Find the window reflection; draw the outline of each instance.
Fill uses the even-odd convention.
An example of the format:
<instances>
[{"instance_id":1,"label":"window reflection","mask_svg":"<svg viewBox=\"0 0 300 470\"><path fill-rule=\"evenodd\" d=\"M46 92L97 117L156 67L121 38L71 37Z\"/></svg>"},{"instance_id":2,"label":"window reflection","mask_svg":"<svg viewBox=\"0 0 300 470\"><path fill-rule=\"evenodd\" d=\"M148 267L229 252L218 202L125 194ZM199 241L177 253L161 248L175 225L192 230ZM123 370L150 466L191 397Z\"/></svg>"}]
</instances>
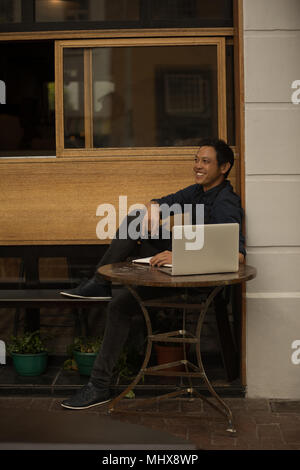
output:
<instances>
[{"instance_id":1,"label":"window reflection","mask_svg":"<svg viewBox=\"0 0 300 470\"><path fill-rule=\"evenodd\" d=\"M35 18L36 22L40 22L93 21L116 21L137 20L139 17L139 0L36 0L35 5Z\"/></svg>"},{"instance_id":2,"label":"window reflection","mask_svg":"<svg viewBox=\"0 0 300 470\"><path fill-rule=\"evenodd\" d=\"M211 135L218 135L217 47L212 45L198 47L190 46L171 46L149 47L93 48L93 129L94 147L133 147L178 146L195 145L199 138Z\"/></svg>"},{"instance_id":3,"label":"window reflection","mask_svg":"<svg viewBox=\"0 0 300 470\"><path fill-rule=\"evenodd\" d=\"M22 5L21 0L1 0L0 3L0 24L3 23L17 23L21 22L22 14Z\"/></svg>"},{"instance_id":4,"label":"window reflection","mask_svg":"<svg viewBox=\"0 0 300 470\"><path fill-rule=\"evenodd\" d=\"M65 146L67 148L81 148L85 147L84 116L84 99L83 50L75 48L76 49L66 49L64 55L64 124Z\"/></svg>"}]
</instances>

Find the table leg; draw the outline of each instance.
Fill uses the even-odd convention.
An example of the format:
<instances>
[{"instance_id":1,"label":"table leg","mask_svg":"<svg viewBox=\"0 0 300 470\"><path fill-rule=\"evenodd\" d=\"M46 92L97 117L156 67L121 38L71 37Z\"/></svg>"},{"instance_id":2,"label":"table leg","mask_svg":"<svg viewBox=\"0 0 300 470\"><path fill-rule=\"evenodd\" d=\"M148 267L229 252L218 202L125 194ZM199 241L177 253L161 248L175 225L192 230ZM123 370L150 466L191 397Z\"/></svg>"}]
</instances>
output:
<instances>
[{"instance_id":1,"label":"table leg","mask_svg":"<svg viewBox=\"0 0 300 470\"><path fill-rule=\"evenodd\" d=\"M231 410L222 399L221 399L212 386L205 372L202 361L201 355L200 342L201 332L205 316L214 298L223 288L223 286L216 286L206 299L204 306L201 310L198 318L196 330L196 336L197 340L196 345L196 350L198 366L198 369L209 391L221 407L216 405L196 391L195 389L191 387L183 389L157 397L145 400L145 402L150 403L160 399L172 397L187 393L191 394L195 393L228 419L228 426L227 431L234 433L236 431L233 425L232 414ZM114 411L116 404L135 387L145 373L151 354L153 340L151 339L152 331L151 321L147 310L141 298L132 286L126 286L131 293L137 300L143 312L147 329L147 346L144 361L138 374L129 386L109 404L109 412ZM193 374L191 371L191 378ZM192 366L196 369L195 365Z\"/></svg>"},{"instance_id":2,"label":"table leg","mask_svg":"<svg viewBox=\"0 0 300 470\"><path fill-rule=\"evenodd\" d=\"M208 389L212 395L223 408L220 408L216 406L208 400L206 398L207 403L208 403L228 418L228 426L227 431L232 433L236 432L233 423L232 413L230 409L226 404L216 392L212 386L205 372L202 361L200 346L200 339L202 327L206 313L213 300L216 296L223 288L222 286L216 286L207 298L205 303L199 315L196 330L196 336L199 340L196 344L196 348L198 367L202 371L204 380ZM196 394L200 395L197 391Z\"/></svg>"}]
</instances>

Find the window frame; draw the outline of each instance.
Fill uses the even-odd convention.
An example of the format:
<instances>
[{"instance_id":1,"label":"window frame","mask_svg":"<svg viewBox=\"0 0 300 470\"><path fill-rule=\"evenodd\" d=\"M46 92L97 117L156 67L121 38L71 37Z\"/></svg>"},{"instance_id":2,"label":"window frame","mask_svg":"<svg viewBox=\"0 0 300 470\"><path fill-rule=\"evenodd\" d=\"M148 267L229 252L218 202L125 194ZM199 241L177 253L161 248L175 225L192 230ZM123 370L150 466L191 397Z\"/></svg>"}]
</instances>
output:
<instances>
[{"instance_id":1,"label":"window frame","mask_svg":"<svg viewBox=\"0 0 300 470\"><path fill-rule=\"evenodd\" d=\"M174 37L154 37L95 39L64 40L55 42L55 96L56 118L56 157L89 157L118 158L159 156L164 157L171 156L189 156L194 154L195 150L194 146L168 147L142 147L94 148L90 147L92 140L92 109L91 56L91 48L96 47L140 47L163 46L189 46L214 45L217 49L217 77L218 99L218 137L227 141L226 80L226 37L205 37L201 36L193 37L184 37L179 34ZM63 103L63 53L65 48L84 48L84 74L85 114L84 118L86 142L85 148L75 148L70 149L64 148L64 126Z\"/></svg>"}]
</instances>

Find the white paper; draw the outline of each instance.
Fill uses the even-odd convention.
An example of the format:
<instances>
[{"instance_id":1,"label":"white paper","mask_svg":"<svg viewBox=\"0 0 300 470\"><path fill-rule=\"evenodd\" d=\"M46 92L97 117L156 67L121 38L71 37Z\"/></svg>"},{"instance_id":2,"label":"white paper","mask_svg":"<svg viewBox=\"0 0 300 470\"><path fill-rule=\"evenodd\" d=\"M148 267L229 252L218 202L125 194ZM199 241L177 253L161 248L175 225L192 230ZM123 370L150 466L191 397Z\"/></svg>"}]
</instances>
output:
<instances>
[{"instance_id":1,"label":"white paper","mask_svg":"<svg viewBox=\"0 0 300 470\"><path fill-rule=\"evenodd\" d=\"M132 262L134 263L145 264L150 264L150 260L153 256L149 257L147 257L133 260ZM172 267L172 264L163 264L163 266L170 267Z\"/></svg>"}]
</instances>

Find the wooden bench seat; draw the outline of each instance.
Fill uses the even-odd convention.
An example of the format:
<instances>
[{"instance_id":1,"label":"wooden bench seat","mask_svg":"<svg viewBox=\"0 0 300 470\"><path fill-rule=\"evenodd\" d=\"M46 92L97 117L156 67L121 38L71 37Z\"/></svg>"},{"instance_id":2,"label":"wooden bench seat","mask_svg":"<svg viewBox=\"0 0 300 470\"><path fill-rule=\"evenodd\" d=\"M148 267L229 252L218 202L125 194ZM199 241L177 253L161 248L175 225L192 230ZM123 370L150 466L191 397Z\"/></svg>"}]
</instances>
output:
<instances>
[{"instance_id":1,"label":"wooden bench seat","mask_svg":"<svg viewBox=\"0 0 300 470\"><path fill-rule=\"evenodd\" d=\"M7 290L0 290L0 308L8 307L17 308L17 307L21 308L34 307L38 308L43 307L61 307L74 306L81 307L90 306L105 302L104 300L74 298L61 295L58 289L9 289Z\"/></svg>"}]
</instances>

